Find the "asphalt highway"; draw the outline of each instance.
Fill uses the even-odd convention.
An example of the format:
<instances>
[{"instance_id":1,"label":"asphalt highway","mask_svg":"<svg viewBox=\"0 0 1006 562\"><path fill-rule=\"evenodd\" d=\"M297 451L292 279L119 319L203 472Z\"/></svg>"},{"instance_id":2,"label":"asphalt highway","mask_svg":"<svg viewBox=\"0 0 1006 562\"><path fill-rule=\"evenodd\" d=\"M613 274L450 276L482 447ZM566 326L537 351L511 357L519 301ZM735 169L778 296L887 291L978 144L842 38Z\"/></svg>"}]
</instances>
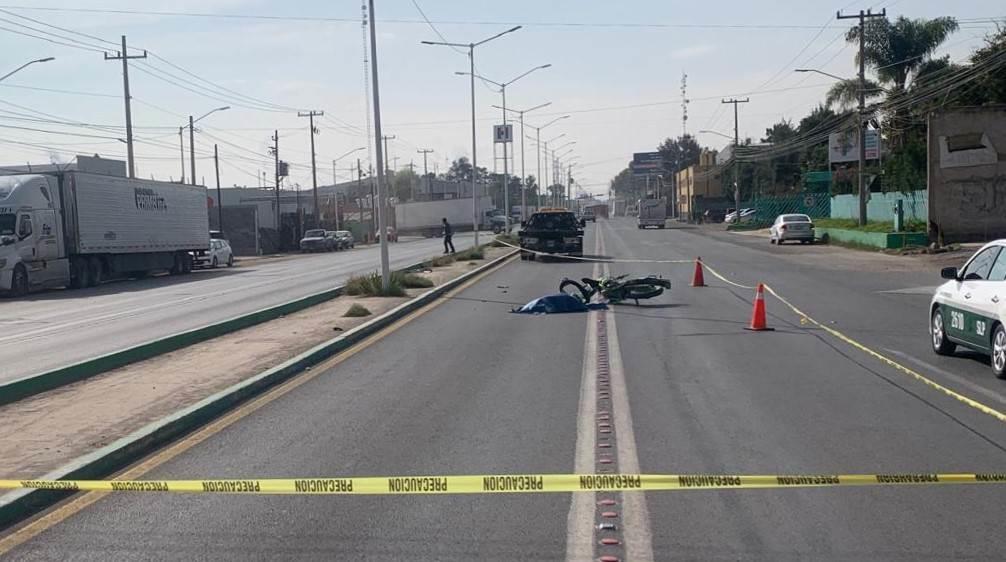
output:
<instances>
[{"instance_id":1,"label":"asphalt highway","mask_svg":"<svg viewBox=\"0 0 1006 562\"><path fill-rule=\"evenodd\" d=\"M96 288L74 291L50 291L32 294L24 299L0 299L0 327L4 328L0 341L0 382L36 374L185 331L208 325L329 289L343 282L355 273L365 273L379 268L379 246L369 246L346 251L261 260L246 266L197 271L185 276L157 276L146 279L108 283ZM395 243L390 245L391 267L404 267L442 252L442 238ZM458 249L472 246L472 235L464 232L456 237L455 244Z\"/></svg>"},{"instance_id":2,"label":"asphalt highway","mask_svg":"<svg viewBox=\"0 0 1006 562\"><path fill-rule=\"evenodd\" d=\"M150 465L143 478L158 479L594 472L611 467L622 472L768 474L1003 471L1006 466L1006 432L1001 422L929 387L804 323L770 297L768 303L771 332L746 332L753 294L706 276L709 288L690 288L691 265L514 261L346 358L310 372L304 381L198 439L181 440ZM313 497L116 494L83 506L72 502L51 511L47 519L6 538L0 557L12 560L335 560L589 560L611 555L621 560L998 560L1006 550L1006 536L1000 531L1006 487L921 486L890 488L792 489L580 494ZM993 378L986 363L970 356L936 358L928 349L925 294L903 290L935 282L916 273L879 273L801 265L798 259L685 228L639 232L630 220L611 220L588 226L586 254L654 260L702 259L741 284L766 282L814 318L922 371L936 382L1002 410L1006 385ZM560 279L602 273L606 266L611 273L656 273L672 279L672 291L640 306L625 304L586 314L532 316L509 314L511 307L555 290Z\"/></svg>"}]
</instances>

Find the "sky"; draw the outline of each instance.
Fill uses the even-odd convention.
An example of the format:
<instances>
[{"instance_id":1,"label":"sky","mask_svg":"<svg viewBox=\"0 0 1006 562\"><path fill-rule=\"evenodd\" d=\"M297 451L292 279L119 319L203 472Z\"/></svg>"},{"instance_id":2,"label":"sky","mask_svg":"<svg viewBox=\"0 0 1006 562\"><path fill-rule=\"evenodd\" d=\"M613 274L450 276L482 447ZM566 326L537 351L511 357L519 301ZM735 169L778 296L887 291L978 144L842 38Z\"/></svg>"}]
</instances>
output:
<instances>
[{"instance_id":1,"label":"sky","mask_svg":"<svg viewBox=\"0 0 1006 562\"><path fill-rule=\"evenodd\" d=\"M467 55L446 47L421 45L420 40L472 43L522 23L523 28L475 49L477 74L504 83L539 65L550 64L507 87L507 106L522 110L551 101L547 107L526 114L525 123L538 126L568 114L542 132L542 141L564 134L551 148L568 142L574 177L584 190L603 195L611 178L638 152L651 151L664 139L683 133L681 79L687 73L687 130L706 146L719 149L730 141L704 129L732 135L732 110L720 100L734 96L751 98L739 111L740 136L761 139L766 128L783 118L797 122L822 100L832 80L821 75L793 73L793 68L810 67L845 77L855 75L854 48L843 40L850 21L834 19L838 10L887 9L888 16L1006 19L1002 0L863 0L863 4L811 0L688 2L671 1L523 0L375 0L382 133L397 137L388 143L392 166L424 165L419 149L432 149L428 169L442 171L458 156L471 157L471 102L468 78L453 73L468 70ZM182 170L178 130L189 118L228 104L232 108L211 114L196 126L197 178L214 187L212 149L218 143L222 184L257 186L264 170L272 183L271 136L279 130L280 158L292 163L290 183L311 186L309 121L296 111L318 110L316 145L319 185L332 183L334 158L339 181L347 180L358 156L366 169L369 150L345 153L375 144L369 134L360 0L176 0L170 3L113 0L0 0L0 76L31 59L53 56L56 60L28 67L0 83L0 164L66 162L78 153L125 158L122 62L104 60L103 49L113 55L126 34L131 56L148 52L148 59L129 61L137 176L178 180ZM502 170L502 159L493 158L492 125L502 122L499 91L488 83L476 82L478 165ZM964 60L994 26L991 21L966 21L937 54ZM525 173L536 174L535 144L525 141ZM174 14L109 13L115 11L170 11ZM518 125L515 166L522 168Z\"/></svg>"}]
</instances>

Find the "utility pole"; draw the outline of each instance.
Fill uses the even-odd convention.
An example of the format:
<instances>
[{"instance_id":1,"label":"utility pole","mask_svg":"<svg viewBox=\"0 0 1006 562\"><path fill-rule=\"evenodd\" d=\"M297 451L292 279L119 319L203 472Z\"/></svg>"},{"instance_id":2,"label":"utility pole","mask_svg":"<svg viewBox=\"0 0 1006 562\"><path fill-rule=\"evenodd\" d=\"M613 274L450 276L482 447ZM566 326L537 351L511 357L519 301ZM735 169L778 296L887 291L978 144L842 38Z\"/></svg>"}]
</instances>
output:
<instances>
[{"instance_id":1,"label":"utility pole","mask_svg":"<svg viewBox=\"0 0 1006 562\"><path fill-rule=\"evenodd\" d=\"M869 193L865 180L865 165L866 153L865 145L866 129L864 125L865 113L865 92L866 88L865 79L865 23L868 18L886 17L886 8L879 13L875 14L870 10L860 10L858 14L843 16L840 11L836 14L837 19L858 19L859 51L859 63L858 116L857 123L859 148L858 165L859 226L864 226L867 222L867 202Z\"/></svg>"},{"instance_id":2,"label":"utility pole","mask_svg":"<svg viewBox=\"0 0 1006 562\"><path fill-rule=\"evenodd\" d=\"M735 125L734 146L732 157L734 161L734 179L735 201L735 222L740 223L741 197L739 181L739 163L738 158L739 136L738 111L738 104L743 103L748 103L750 100L746 98L742 100L734 98L727 100L721 100L725 104L733 104L734 108Z\"/></svg>"},{"instance_id":3,"label":"utility pole","mask_svg":"<svg viewBox=\"0 0 1006 562\"><path fill-rule=\"evenodd\" d=\"M312 110L306 113L298 112L298 117L309 117L311 147L312 169L313 198L314 208L314 228L320 228L320 209L318 196L317 183L316 157L315 150L315 135L318 133L313 120L315 116L323 116L325 112Z\"/></svg>"},{"instance_id":4,"label":"utility pole","mask_svg":"<svg viewBox=\"0 0 1006 562\"><path fill-rule=\"evenodd\" d=\"M275 186L275 191L276 209L275 214L277 238L277 246L281 245L281 222L280 199L280 176L279 153L278 143L279 139L278 130L275 129L273 138L274 144L271 150L274 156Z\"/></svg>"},{"instance_id":5,"label":"utility pole","mask_svg":"<svg viewBox=\"0 0 1006 562\"><path fill-rule=\"evenodd\" d=\"M384 150L384 159L382 160L379 159L381 163L384 167L386 173L390 172L390 167L388 166L389 158L388 144L388 140L392 140L396 139L396 135L392 135L388 136L382 136L380 137L383 142Z\"/></svg>"},{"instance_id":6,"label":"utility pole","mask_svg":"<svg viewBox=\"0 0 1006 562\"><path fill-rule=\"evenodd\" d=\"M127 159L128 173L130 178L135 178L135 170L132 127L131 112L131 98L129 86L128 69L128 60L133 59L143 59L147 58L147 52L145 49L142 56L138 55L129 56L127 50L126 37L124 34L121 38L121 50L115 56L111 56L107 53L103 53L105 60L121 60L123 69L124 100L125 104Z\"/></svg>"},{"instance_id":7,"label":"utility pole","mask_svg":"<svg viewBox=\"0 0 1006 562\"><path fill-rule=\"evenodd\" d=\"M194 150L194 123L193 116L189 115L190 149L190 165L192 185L196 185L195 151Z\"/></svg>"},{"instance_id":8,"label":"utility pole","mask_svg":"<svg viewBox=\"0 0 1006 562\"><path fill-rule=\"evenodd\" d=\"M181 170L180 183L185 185L185 165L184 142L184 127L179 127L180 153Z\"/></svg>"},{"instance_id":9,"label":"utility pole","mask_svg":"<svg viewBox=\"0 0 1006 562\"><path fill-rule=\"evenodd\" d=\"M217 198L218 222L218 230L222 233L224 233L223 214L223 206L221 190L219 167L219 160L217 144L214 144L214 158L216 182Z\"/></svg>"},{"instance_id":10,"label":"utility pole","mask_svg":"<svg viewBox=\"0 0 1006 562\"><path fill-rule=\"evenodd\" d=\"M374 0L369 0L369 15L371 54L371 66L373 83L372 90L374 105L374 114L375 136L378 142L377 151L377 158L381 162L382 154L380 143L381 137L381 121L378 74L376 30L376 17L374 11ZM385 227L385 214L384 203L386 198L385 172L378 167L378 172L379 227L382 234L380 247L382 282L383 288L386 292L390 286L390 272L387 231ZM388 137L384 137L385 144Z\"/></svg>"},{"instance_id":11,"label":"utility pole","mask_svg":"<svg viewBox=\"0 0 1006 562\"><path fill-rule=\"evenodd\" d=\"M424 178L427 184L427 191L429 195L432 201L432 186L428 174L427 155L435 151L431 149L420 149L416 152L423 154Z\"/></svg>"}]
</instances>

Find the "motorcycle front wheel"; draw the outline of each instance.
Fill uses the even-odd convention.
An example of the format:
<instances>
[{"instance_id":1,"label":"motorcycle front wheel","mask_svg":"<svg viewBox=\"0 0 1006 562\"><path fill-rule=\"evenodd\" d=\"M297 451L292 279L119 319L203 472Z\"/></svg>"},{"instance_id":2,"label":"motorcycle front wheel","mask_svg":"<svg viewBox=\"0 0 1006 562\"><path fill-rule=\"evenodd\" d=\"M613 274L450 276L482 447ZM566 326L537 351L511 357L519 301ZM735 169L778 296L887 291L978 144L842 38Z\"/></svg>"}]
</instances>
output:
<instances>
[{"instance_id":1,"label":"motorcycle front wheel","mask_svg":"<svg viewBox=\"0 0 1006 562\"><path fill-rule=\"evenodd\" d=\"M559 292L571 295L581 300L585 303L589 303L594 293L589 289L575 280L569 279L563 279L559 286Z\"/></svg>"}]
</instances>

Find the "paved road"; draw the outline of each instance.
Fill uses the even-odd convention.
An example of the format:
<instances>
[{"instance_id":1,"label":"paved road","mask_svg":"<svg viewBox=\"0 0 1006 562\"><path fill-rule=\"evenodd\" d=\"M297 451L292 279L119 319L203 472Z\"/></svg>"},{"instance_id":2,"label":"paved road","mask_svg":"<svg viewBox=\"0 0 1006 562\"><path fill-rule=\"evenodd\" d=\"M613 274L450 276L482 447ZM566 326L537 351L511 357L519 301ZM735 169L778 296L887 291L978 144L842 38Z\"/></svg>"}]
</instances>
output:
<instances>
[{"instance_id":1,"label":"paved road","mask_svg":"<svg viewBox=\"0 0 1006 562\"><path fill-rule=\"evenodd\" d=\"M1006 464L1006 434L1001 423L898 373L816 330L807 329L770 299L772 333L743 331L750 312L750 293L710 280L711 288L689 288L690 266L610 264L612 272L658 272L673 279L673 292L644 306L622 305L603 313L549 316L510 315L509 306L553 290L561 276L584 276L602 265L516 261L331 368L315 370L308 380L202 441L190 443L146 474L147 478L248 477L631 471L654 473L815 473L1001 471ZM606 554L629 560L889 560L1002 559L1006 538L1000 530L1006 489L982 487L917 487L612 494L406 497L273 497L121 495L107 497L78 512L54 511L55 524L7 553L11 560L210 560L352 559L367 560L590 560ZM925 295L883 292L906 287L907 276L793 266L782 256L690 230L637 231L629 221L603 221L588 229L588 248L619 258L686 259L698 254L741 282L766 281L818 319L879 346L892 346L937 368L925 372L941 383L1000 407L1004 388L980 361L964 357L935 360L925 347ZM599 530L597 524L613 520L616 530ZM604 538L617 538L619 545L599 546Z\"/></svg>"},{"instance_id":2,"label":"paved road","mask_svg":"<svg viewBox=\"0 0 1006 562\"><path fill-rule=\"evenodd\" d=\"M160 276L142 280L117 282L81 291L48 291L17 300L0 299L0 324L4 329L0 339L0 382L35 374L188 330L211 324L328 289L346 280L352 274L379 269L379 247L374 246L341 252L256 261L254 265L201 271L182 277ZM441 252L442 242L439 238L391 244L392 267L403 267ZM468 233L457 236L457 249L472 246L472 235Z\"/></svg>"}]
</instances>

